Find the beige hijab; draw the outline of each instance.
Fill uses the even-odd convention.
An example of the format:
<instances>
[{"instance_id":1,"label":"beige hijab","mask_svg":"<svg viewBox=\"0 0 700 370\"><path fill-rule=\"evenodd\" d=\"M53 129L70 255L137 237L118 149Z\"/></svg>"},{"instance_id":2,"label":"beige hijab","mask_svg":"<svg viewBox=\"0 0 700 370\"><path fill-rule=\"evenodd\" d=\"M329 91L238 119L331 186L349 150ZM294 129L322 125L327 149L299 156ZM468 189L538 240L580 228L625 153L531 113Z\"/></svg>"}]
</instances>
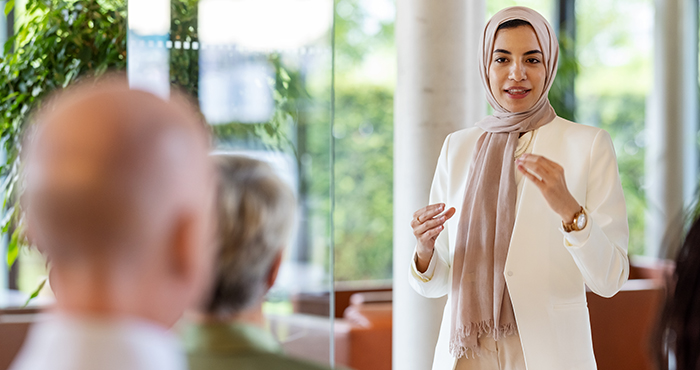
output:
<instances>
[{"instance_id":1,"label":"beige hijab","mask_svg":"<svg viewBox=\"0 0 700 370\"><path fill-rule=\"evenodd\" d=\"M514 156L520 133L536 129L552 121L557 116L549 101L547 95L555 76L558 59L558 42L551 26L539 13L524 7L509 7L495 14L486 25L480 44L480 72L487 94L487 100L494 109L494 114L477 123L485 132L477 142L458 227L453 268L452 295L452 330L450 340L450 352L457 358L480 353L478 337L491 336L496 340L515 333L517 329L511 301L505 284L504 269L514 224L516 207L516 190ZM498 103L490 89L488 71L491 63L495 38L498 26L507 21L515 19L524 20L532 25L542 50L546 71L546 78L542 94L533 107L526 111L515 113L508 111Z\"/></svg>"}]
</instances>

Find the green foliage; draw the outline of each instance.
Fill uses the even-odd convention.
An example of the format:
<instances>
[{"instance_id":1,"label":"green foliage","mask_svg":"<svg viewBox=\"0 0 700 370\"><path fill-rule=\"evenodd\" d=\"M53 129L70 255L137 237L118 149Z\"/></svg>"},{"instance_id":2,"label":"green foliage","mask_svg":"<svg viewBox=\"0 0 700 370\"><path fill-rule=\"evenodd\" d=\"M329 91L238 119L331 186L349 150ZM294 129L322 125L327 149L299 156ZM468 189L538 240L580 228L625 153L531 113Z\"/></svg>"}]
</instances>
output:
<instances>
[{"instance_id":1,"label":"green foliage","mask_svg":"<svg viewBox=\"0 0 700 370\"><path fill-rule=\"evenodd\" d=\"M629 0L622 2L613 2L602 0L577 2L576 10L577 28L576 50L583 67L577 80L577 121L606 129L611 134L618 158L618 165L625 195L630 233L629 254L643 254L645 246L645 230L646 196L644 188L645 128L646 99L653 86L652 50L644 46L652 42L650 28L654 26L650 19L628 16L632 10L636 14L653 14L654 2L649 0Z\"/></svg>"},{"instance_id":2,"label":"green foliage","mask_svg":"<svg viewBox=\"0 0 700 370\"><path fill-rule=\"evenodd\" d=\"M558 116L567 119L571 121L575 121L575 107L574 84L579 71L579 64L575 55L574 42L571 38L564 35L560 35L560 50L558 70L548 96L551 104Z\"/></svg>"},{"instance_id":3,"label":"green foliage","mask_svg":"<svg viewBox=\"0 0 700 370\"><path fill-rule=\"evenodd\" d=\"M363 5L361 0L339 0L336 5L335 30L335 39L336 71L350 71L359 67L362 61L368 56L381 51L394 48L394 22L378 20L371 16Z\"/></svg>"},{"instance_id":4,"label":"green foliage","mask_svg":"<svg viewBox=\"0 0 700 370\"><path fill-rule=\"evenodd\" d=\"M28 306L29 303L40 294L41 291L44 287L48 279L49 278L44 278L41 282L34 290L27 299L24 305L24 307Z\"/></svg>"},{"instance_id":5,"label":"green foliage","mask_svg":"<svg viewBox=\"0 0 700 370\"><path fill-rule=\"evenodd\" d=\"M629 250L630 254L638 255L644 253L644 221L646 206L646 197L644 189L644 150L645 96L640 94L635 95L631 94L620 95L610 94L611 95L591 96L579 98L581 120L592 123L610 133L615 146L622 185L625 196L630 231Z\"/></svg>"},{"instance_id":6,"label":"green foliage","mask_svg":"<svg viewBox=\"0 0 700 370\"><path fill-rule=\"evenodd\" d=\"M13 232L13 234L7 248L7 256L6 261L8 266L12 266L16 259L19 253L19 249L18 240L21 232Z\"/></svg>"},{"instance_id":7,"label":"green foliage","mask_svg":"<svg viewBox=\"0 0 700 370\"><path fill-rule=\"evenodd\" d=\"M235 122L213 125L212 129L217 142L217 146L236 146L236 143L258 143L263 149L289 152L298 157L296 145L290 138L294 126L300 124L300 108L308 104L310 97L306 89L303 77L299 71L285 66L280 54L271 54L266 58L274 70L274 77L269 82L272 91L275 109L271 118L268 122L254 123L245 123Z\"/></svg>"},{"instance_id":8,"label":"green foliage","mask_svg":"<svg viewBox=\"0 0 700 370\"><path fill-rule=\"evenodd\" d=\"M182 48L170 48L170 65L174 67L170 69L170 79L171 83L181 88L192 96L198 96L199 64L199 52L195 50ZM171 2L171 22L170 35L171 41L189 42L190 43L198 41L198 0L176 0Z\"/></svg>"},{"instance_id":9,"label":"green foliage","mask_svg":"<svg viewBox=\"0 0 700 370\"><path fill-rule=\"evenodd\" d=\"M333 169L335 177L334 192L334 221L335 281L386 279L392 278L393 218L393 84L381 85L362 74L362 70L373 64L369 59L394 54L394 19L378 19L368 12L367 4L360 0L341 0L336 3L335 32L335 110L333 131L335 146Z\"/></svg>"},{"instance_id":10,"label":"green foliage","mask_svg":"<svg viewBox=\"0 0 700 370\"><path fill-rule=\"evenodd\" d=\"M3 206L6 213L1 227L4 233L13 232L6 260L10 266L15 260L23 240L19 206L17 202L20 151L22 134L26 129L27 115L48 94L55 89L64 88L82 76L89 75L99 76L108 70L120 70L126 67L126 0L78 0L74 1L52 0L29 0L25 6L26 21L17 28L16 33L4 46L4 56L0 60L0 134L3 143L7 162L0 168L0 173L5 179L2 186L5 196ZM6 13L15 3L10 1Z\"/></svg>"},{"instance_id":11,"label":"green foliage","mask_svg":"<svg viewBox=\"0 0 700 370\"><path fill-rule=\"evenodd\" d=\"M372 86L346 86L336 94L336 116L334 125L335 141L335 211L334 216L336 268L335 277L338 281L349 280L390 279L392 275L393 210L393 91L387 88Z\"/></svg>"}]
</instances>

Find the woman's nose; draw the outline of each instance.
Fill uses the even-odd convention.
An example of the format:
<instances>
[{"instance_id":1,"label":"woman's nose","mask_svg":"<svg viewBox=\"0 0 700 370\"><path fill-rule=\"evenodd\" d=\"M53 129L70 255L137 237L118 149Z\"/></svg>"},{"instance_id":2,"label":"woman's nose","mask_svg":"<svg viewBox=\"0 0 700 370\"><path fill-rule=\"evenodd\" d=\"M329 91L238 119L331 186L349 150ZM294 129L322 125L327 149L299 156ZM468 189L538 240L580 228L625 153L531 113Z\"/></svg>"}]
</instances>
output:
<instances>
[{"instance_id":1,"label":"woman's nose","mask_svg":"<svg viewBox=\"0 0 700 370\"><path fill-rule=\"evenodd\" d=\"M516 63L512 63L509 73L509 79L516 81L521 81L526 79L526 72L523 64L518 62L514 62Z\"/></svg>"}]
</instances>

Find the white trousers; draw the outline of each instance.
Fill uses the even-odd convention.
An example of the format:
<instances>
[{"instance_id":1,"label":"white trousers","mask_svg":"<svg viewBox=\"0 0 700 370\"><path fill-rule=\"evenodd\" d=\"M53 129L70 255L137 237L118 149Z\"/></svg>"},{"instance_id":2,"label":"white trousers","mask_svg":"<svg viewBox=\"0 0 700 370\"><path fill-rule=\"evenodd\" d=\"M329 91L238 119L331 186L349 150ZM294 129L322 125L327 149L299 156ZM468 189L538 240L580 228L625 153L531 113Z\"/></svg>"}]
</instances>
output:
<instances>
[{"instance_id":1,"label":"white trousers","mask_svg":"<svg viewBox=\"0 0 700 370\"><path fill-rule=\"evenodd\" d=\"M479 342L481 346L481 355L468 358L458 358L455 364L454 370L526 370L526 367L519 336L518 334L505 337L498 341L494 341L492 337L479 338Z\"/></svg>"}]
</instances>

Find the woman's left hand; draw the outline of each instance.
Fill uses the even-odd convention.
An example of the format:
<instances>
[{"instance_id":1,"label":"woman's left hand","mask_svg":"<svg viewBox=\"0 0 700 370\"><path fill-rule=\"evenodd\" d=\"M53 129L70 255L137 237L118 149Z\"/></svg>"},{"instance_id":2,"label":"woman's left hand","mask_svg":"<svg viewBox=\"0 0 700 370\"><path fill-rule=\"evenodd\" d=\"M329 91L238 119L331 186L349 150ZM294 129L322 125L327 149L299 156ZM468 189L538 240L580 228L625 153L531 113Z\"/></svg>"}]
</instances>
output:
<instances>
[{"instance_id":1,"label":"woman's left hand","mask_svg":"<svg viewBox=\"0 0 700 370\"><path fill-rule=\"evenodd\" d=\"M542 156L526 153L516 160L517 169L528 179L534 183L540 190L552 210L561 216L562 220L568 223L572 221L575 214L579 211L581 207L569 191L566 184L564 173L564 169L558 164Z\"/></svg>"}]
</instances>

